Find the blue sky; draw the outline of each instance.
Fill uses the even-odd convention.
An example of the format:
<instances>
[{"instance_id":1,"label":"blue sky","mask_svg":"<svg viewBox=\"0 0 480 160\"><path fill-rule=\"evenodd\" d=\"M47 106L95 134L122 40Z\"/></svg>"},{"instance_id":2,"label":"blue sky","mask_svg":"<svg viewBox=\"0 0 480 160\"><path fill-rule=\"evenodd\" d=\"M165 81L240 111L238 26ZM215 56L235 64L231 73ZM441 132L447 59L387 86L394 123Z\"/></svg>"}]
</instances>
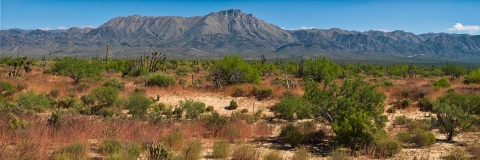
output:
<instances>
[{"instance_id":1,"label":"blue sky","mask_svg":"<svg viewBox=\"0 0 480 160\"><path fill-rule=\"evenodd\" d=\"M435 32L480 34L480 1L452 0L328 0L227 0L220 1L216 0L163 0L64 0L1 0L1 29L19 28L24 29L62 29L72 27L98 27L112 18L119 16L137 15L148 16L161 16L174 15L186 17L204 15L213 12L234 8L250 13L261 19L285 29L315 28L326 29L336 27L341 29L362 31L373 30L383 30L387 31L404 30L418 34Z\"/></svg>"}]
</instances>

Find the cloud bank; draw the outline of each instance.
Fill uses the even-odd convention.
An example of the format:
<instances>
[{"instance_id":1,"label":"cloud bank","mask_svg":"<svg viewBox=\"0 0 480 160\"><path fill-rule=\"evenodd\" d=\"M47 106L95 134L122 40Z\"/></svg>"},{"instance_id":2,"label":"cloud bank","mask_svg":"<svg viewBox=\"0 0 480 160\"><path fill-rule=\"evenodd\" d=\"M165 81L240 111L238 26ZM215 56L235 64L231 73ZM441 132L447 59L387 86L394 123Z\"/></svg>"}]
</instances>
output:
<instances>
[{"instance_id":1,"label":"cloud bank","mask_svg":"<svg viewBox=\"0 0 480 160\"><path fill-rule=\"evenodd\" d=\"M450 31L468 31L466 32L472 33L479 32L480 30L480 26L478 25L465 25L465 26L460 23L456 23L453 27L448 29Z\"/></svg>"}]
</instances>

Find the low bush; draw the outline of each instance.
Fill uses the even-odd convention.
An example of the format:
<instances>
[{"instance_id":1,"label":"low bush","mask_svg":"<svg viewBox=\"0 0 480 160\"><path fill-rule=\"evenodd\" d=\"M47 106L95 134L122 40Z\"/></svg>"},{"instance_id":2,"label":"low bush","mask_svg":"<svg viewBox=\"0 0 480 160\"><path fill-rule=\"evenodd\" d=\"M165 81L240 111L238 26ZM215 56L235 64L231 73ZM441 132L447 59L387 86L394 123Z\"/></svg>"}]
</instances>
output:
<instances>
[{"instance_id":1,"label":"low bush","mask_svg":"<svg viewBox=\"0 0 480 160\"><path fill-rule=\"evenodd\" d=\"M401 145L399 142L388 137L383 138L378 140L377 138L374 142L374 146L376 155L375 157L384 158L391 157L395 155L396 154L400 153L400 152L402 149Z\"/></svg>"},{"instance_id":2,"label":"low bush","mask_svg":"<svg viewBox=\"0 0 480 160\"><path fill-rule=\"evenodd\" d=\"M167 146L172 149L177 151L181 149L182 148L184 144L184 140L183 133L178 129L173 129L167 136L162 139L162 142Z\"/></svg>"},{"instance_id":3,"label":"low bush","mask_svg":"<svg viewBox=\"0 0 480 160\"><path fill-rule=\"evenodd\" d=\"M383 84L383 86L387 87L391 87L394 86L393 82L389 81L385 81Z\"/></svg>"},{"instance_id":4,"label":"low bush","mask_svg":"<svg viewBox=\"0 0 480 160\"><path fill-rule=\"evenodd\" d=\"M451 86L450 82L446 79L444 78L439 79L438 81L434 81L433 86L435 87L442 88L446 88Z\"/></svg>"},{"instance_id":5,"label":"low bush","mask_svg":"<svg viewBox=\"0 0 480 160\"><path fill-rule=\"evenodd\" d=\"M436 138L434 134L430 132L426 131L421 131L419 132L414 134L414 136L412 138L413 143L417 144L418 146L423 147L429 146L435 143L436 142Z\"/></svg>"},{"instance_id":6,"label":"low bush","mask_svg":"<svg viewBox=\"0 0 480 160\"><path fill-rule=\"evenodd\" d=\"M270 151L268 152L263 156L263 160L282 160L284 159L278 152L274 151Z\"/></svg>"},{"instance_id":7,"label":"low bush","mask_svg":"<svg viewBox=\"0 0 480 160\"><path fill-rule=\"evenodd\" d=\"M404 99L403 99L400 105L402 109L403 109L411 105L412 102L411 102L410 98L406 98Z\"/></svg>"},{"instance_id":8,"label":"low bush","mask_svg":"<svg viewBox=\"0 0 480 160\"><path fill-rule=\"evenodd\" d=\"M182 109L186 111L186 118L192 119L196 119L200 114L204 113L206 109L205 107L205 103L197 101L195 101L191 99L187 99L187 100L180 101L180 106Z\"/></svg>"},{"instance_id":9,"label":"low bush","mask_svg":"<svg viewBox=\"0 0 480 160\"><path fill-rule=\"evenodd\" d=\"M68 96L68 97L63 98L59 100L57 104L58 108L81 108L83 105L81 101L75 97Z\"/></svg>"},{"instance_id":10,"label":"low bush","mask_svg":"<svg viewBox=\"0 0 480 160\"><path fill-rule=\"evenodd\" d=\"M441 157L442 159L447 160L466 160L477 159L474 157L471 158L467 156L468 154L463 151L459 150L455 150L453 151L448 155Z\"/></svg>"},{"instance_id":11,"label":"low bush","mask_svg":"<svg viewBox=\"0 0 480 160\"><path fill-rule=\"evenodd\" d=\"M98 146L99 152L105 155L110 154L118 153L120 152L122 148L122 143L117 139L113 138L109 138L102 141L102 143Z\"/></svg>"},{"instance_id":12,"label":"low bush","mask_svg":"<svg viewBox=\"0 0 480 160\"><path fill-rule=\"evenodd\" d=\"M256 160L260 159L260 152L259 152L252 146L244 144L244 145L239 146L234 149L232 157L233 160Z\"/></svg>"},{"instance_id":13,"label":"low bush","mask_svg":"<svg viewBox=\"0 0 480 160\"><path fill-rule=\"evenodd\" d=\"M432 128L429 122L426 121L428 120L414 120L407 123L407 128L410 133L415 133L421 131L430 131Z\"/></svg>"},{"instance_id":14,"label":"low bush","mask_svg":"<svg viewBox=\"0 0 480 160\"><path fill-rule=\"evenodd\" d=\"M220 142L215 142L213 146L213 150L212 157L215 158L225 159L226 158L230 155L230 146L227 142L223 141L218 141Z\"/></svg>"},{"instance_id":15,"label":"low bush","mask_svg":"<svg viewBox=\"0 0 480 160\"><path fill-rule=\"evenodd\" d=\"M231 96L234 97L245 97L246 96L245 92L241 87L237 87L234 91Z\"/></svg>"},{"instance_id":16,"label":"low bush","mask_svg":"<svg viewBox=\"0 0 480 160\"><path fill-rule=\"evenodd\" d=\"M27 84L19 83L21 84L17 84L16 89L18 91L22 91L28 87Z\"/></svg>"},{"instance_id":17,"label":"low bush","mask_svg":"<svg viewBox=\"0 0 480 160\"><path fill-rule=\"evenodd\" d=\"M166 147L161 144L149 144L151 145L147 145L146 149L148 153L148 159L157 160L168 160L172 158L173 158L173 153L170 149Z\"/></svg>"},{"instance_id":18,"label":"low bush","mask_svg":"<svg viewBox=\"0 0 480 160\"><path fill-rule=\"evenodd\" d=\"M431 99L427 97L422 97L424 98L420 98L418 101L418 106L420 110L421 111L428 112L433 110L433 106L432 101Z\"/></svg>"},{"instance_id":19,"label":"low bush","mask_svg":"<svg viewBox=\"0 0 480 160\"><path fill-rule=\"evenodd\" d=\"M395 113L396 112L396 108L394 107L390 107L385 111L388 113Z\"/></svg>"},{"instance_id":20,"label":"low bush","mask_svg":"<svg viewBox=\"0 0 480 160\"><path fill-rule=\"evenodd\" d=\"M286 96L282 97L281 101L275 104L275 108L274 112L276 117L283 119L293 121L291 120L309 118L312 116L312 111L313 105L312 105L301 97L299 97L292 95L294 96Z\"/></svg>"},{"instance_id":21,"label":"low bush","mask_svg":"<svg viewBox=\"0 0 480 160\"><path fill-rule=\"evenodd\" d=\"M304 136L302 132L297 127L292 124L289 124L282 128L281 132L279 136L288 144L289 144L293 147L295 147L300 144L304 140Z\"/></svg>"},{"instance_id":22,"label":"low bush","mask_svg":"<svg viewBox=\"0 0 480 160\"><path fill-rule=\"evenodd\" d=\"M185 147L182 151L182 155L180 157L185 160L197 160L201 158L202 150L202 142L199 140L193 140L195 141L188 142L186 146Z\"/></svg>"},{"instance_id":23,"label":"low bush","mask_svg":"<svg viewBox=\"0 0 480 160\"><path fill-rule=\"evenodd\" d=\"M350 149L344 148L333 149L328 155L332 158L330 159L337 160L350 160L350 155L352 154Z\"/></svg>"},{"instance_id":24,"label":"low bush","mask_svg":"<svg viewBox=\"0 0 480 160\"><path fill-rule=\"evenodd\" d=\"M206 110L204 111L209 112L210 112L214 111L214 107L212 106L207 106Z\"/></svg>"},{"instance_id":25,"label":"low bush","mask_svg":"<svg viewBox=\"0 0 480 160\"><path fill-rule=\"evenodd\" d=\"M295 152L292 158L292 160L309 160L311 158L311 154L307 151L305 147L299 147Z\"/></svg>"},{"instance_id":26,"label":"low bush","mask_svg":"<svg viewBox=\"0 0 480 160\"><path fill-rule=\"evenodd\" d=\"M7 82L2 82L4 81L0 82L0 94L3 94L8 96L11 95L16 92L16 90L15 86Z\"/></svg>"},{"instance_id":27,"label":"low bush","mask_svg":"<svg viewBox=\"0 0 480 160\"><path fill-rule=\"evenodd\" d=\"M160 74L156 74L148 76L146 83L146 85L152 86L167 87L175 84L175 79L172 77L168 75L162 74L158 73Z\"/></svg>"},{"instance_id":28,"label":"low bush","mask_svg":"<svg viewBox=\"0 0 480 160\"><path fill-rule=\"evenodd\" d=\"M410 121L412 120L408 119L407 118L407 117L403 115L404 116L399 116L395 117L395 118L392 124L395 125L405 125Z\"/></svg>"},{"instance_id":29,"label":"low bush","mask_svg":"<svg viewBox=\"0 0 480 160\"><path fill-rule=\"evenodd\" d=\"M128 96L128 100L126 106L126 107L131 115L136 118L140 118L146 115L147 111L152 103L153 102L142 94L134 93L133 93Z\"/></svg>"},{"instance_id":30,"label":"low bush","mask_svg":"<svg viewBox=\"0 0 480 160\"><path fill-rule=\"evenodd\" d=\"M405 143L410 143L412 139L412 134L407 131L402 131L398 133L397 134L396 136L398 140Z\"/></svg>"},{"instance_id":31,"label":"low bush","mask_svg":"<svg viewBox=\"0 0 480 160\"><path fill-rule=\"evenodd\" d=\"M119 78L113 78L111 79L110 79L104 82L103 86L111 86L116 88L121 91L123 91L125 87L125 83Z\"/></svg>"},{"instance_id":32,"label":"low bush","mask_svg":"<svg viewBox=\"0 0 480 160\"><path fill-rule=\"evenodd\" d=\"M258 100L260 101L271 97L273 93L272 89L269 88L265 89L259 89L256 87L254 87L251 94L252 95Z\"/></svg>"},{"instance_id":33,"label":"low bush","mask_svg":"<svg viewBox=\"0 0 480 160\"><path fill-rule=\"evenodd\" d=\"M24 109L33 110L40 112L42 112L46 109L51 107L51 103L47 96L46 96L43 94L38 94L33 91L29 91L25 93L20 93L17 97L17 104L19 107L23 107Z\"/></svg>"},{"instance_id":34,"label":"low bush","mask_svg":"<svg viewBox=\"0 0 480 160\"><path fill-rule=\"evenodd\" d=\"M51 89L49 95L53 97L53 98L57 98L58 97L60 92L58 91L60 90L55 89Z\"/></svg>"},{"instance_id":35,"label":"low bush","mask_svg":"<svg viewBox=\"0 0 480 160\"><path fill-rule=\"evenodd\" d=\"M234 110L238 108L238 105L236 101L235 100L231 100L229 106L225 108L228 110Z\"/></svg>"},{"instance_id":36,"label":"low bush","mask_svg":"<svg viewBox=\"0 0 480 160\"><path fill-rule=\"evenodd\" d=\"M77 159L85 159L87 155L86 152L86 148L84 144L82 143L75 143L63 147L58 150L53 156L53 159L56 160L60 160Z\"/></svg>"},{"instance_id":37,"label":"low bush","mask_svg":"<svg viewBox=\"0 0 480 160\"><path fill-rule=\"evenodd\" d=\"M100 86L102 87L97 87L92 90L89 96L93 100L94 104L95 105L100 108L105 107L107 107L111 105L118 99L119 95L119 91L117 88L110 86Z\"/></svg>"}]
</instances>

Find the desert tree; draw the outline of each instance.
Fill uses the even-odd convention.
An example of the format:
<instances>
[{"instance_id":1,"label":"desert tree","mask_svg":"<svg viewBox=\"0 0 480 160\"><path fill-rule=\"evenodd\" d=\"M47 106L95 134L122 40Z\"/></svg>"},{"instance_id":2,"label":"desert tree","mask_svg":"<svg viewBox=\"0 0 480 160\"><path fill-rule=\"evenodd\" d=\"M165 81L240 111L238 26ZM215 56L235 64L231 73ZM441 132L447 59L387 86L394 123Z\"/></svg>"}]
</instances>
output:
<instances>
[{"instance_id":1,"label":"desert tree","mask_svg":"<svg viewBox=\"0 0 480 160\"><path fill-rule=\"evenodd\" d=\"M67 57L58 61L52 66L51 71L54 73L58 73L58 74L72 78L75 83L78 83L81 79L89 77L99 77L101 76L102 66L97 61L93 61L89 62L89 61L85 59L80 59Z\"/></svg>"},{"instance_id":2,"label":"desert tree","mask_svg":"<svg viewBox=\"0 0 480 160\"><path fill-rule=\"evenodd\" d=\"M372 142L374 134L378 131L382 131L387 117L383 116L385 95L377 90L375 85L373 85L360 79L351 80L347 79L340 87L335 84L330 85L322 91L314 80L307 81L305 85L305 93L303 98L308 101L316 107L317 117L331 126L336 135L337 142L346 145L351 145L351 147L358 147L354 145L368 144Z\"/></svg>"},{"instance_id":3,"label":"desert tree","mask_svg":"<svg viewBox=\"0 0 480 160\"><path fill-rule=\"evenodd\" d=\"M477 121L477 119L464 110L462 108L452 104L438 102L434 104L434 111L436 114L438 122L438 124L441 130L446 136L446 140L448 141L452 141L455 136L472 128Z\"/></svg>"},{"instance_id":4,"label":"desert tree","mask_svg":"<svg viewBox=\"0 0 480 160\"><path fill-rule=\"evenodd\" d=\"M225 56L223 60L219 60L214 63L211 71L211 75L215 77L216 83L223 83L228 85L244 83L260 83L260 76L257 70L249 64L244 61L241 57L237 56Z\"/></svg>"}]
</instances>

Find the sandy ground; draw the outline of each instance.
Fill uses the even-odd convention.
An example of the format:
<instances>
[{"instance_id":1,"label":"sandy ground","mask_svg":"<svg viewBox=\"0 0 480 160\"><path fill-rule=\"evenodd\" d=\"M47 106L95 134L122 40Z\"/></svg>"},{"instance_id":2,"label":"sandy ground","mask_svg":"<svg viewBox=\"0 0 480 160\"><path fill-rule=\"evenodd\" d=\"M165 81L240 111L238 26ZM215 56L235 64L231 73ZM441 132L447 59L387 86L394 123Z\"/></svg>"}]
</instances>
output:
<instances>
[{"instance_id":1,"label":"sandy ground","mask_svg":"<svg viewBox=\"0 0 480 160\"><path fill-rule=\"evenodd\" d=\"M248 113L253 113L261 109L263 110L263 114L268 115L274 114L270 112L267 108L272 106L279 101L275 99L273 100L269 100L259 101L251 97L237 97L225 96L221 94L211 93L193 93L189 91L177 91L174 93L159 94L160 98L159 103L164 103L173 106L178 106L179 102L187 99L191 99L197 101L203 102L207 106L213 106L215 110L219 113L223 115L229 115L233 112L237 111L241 111L243 109L248 109ZM235 110L226 110L225 107L229 106L231 100L235 100L239 107ZM153 94L148 95L155 98L157 94L153 93Z\"/></svg>"}]
</instances>

